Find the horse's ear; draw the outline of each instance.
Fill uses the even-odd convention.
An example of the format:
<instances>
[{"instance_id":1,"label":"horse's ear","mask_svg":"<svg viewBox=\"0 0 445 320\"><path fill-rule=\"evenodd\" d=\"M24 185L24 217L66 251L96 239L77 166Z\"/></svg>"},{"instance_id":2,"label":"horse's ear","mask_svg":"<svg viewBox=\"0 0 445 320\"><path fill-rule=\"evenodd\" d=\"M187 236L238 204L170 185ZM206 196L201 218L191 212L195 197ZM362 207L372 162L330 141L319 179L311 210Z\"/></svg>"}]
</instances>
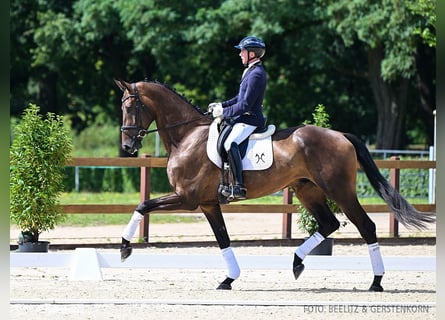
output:
<instances>
[{"instance_id":1,"label":"horse's ear","mask_svg":"<svg viewBox=\"0 0 445 320\"><path fill-rule=\"evenodd\" d=\"M126 82L122 80L118 79L114 79L115 84L124 92L125 90L129 89L130 85Z\"/></svg>"}]
</instances>

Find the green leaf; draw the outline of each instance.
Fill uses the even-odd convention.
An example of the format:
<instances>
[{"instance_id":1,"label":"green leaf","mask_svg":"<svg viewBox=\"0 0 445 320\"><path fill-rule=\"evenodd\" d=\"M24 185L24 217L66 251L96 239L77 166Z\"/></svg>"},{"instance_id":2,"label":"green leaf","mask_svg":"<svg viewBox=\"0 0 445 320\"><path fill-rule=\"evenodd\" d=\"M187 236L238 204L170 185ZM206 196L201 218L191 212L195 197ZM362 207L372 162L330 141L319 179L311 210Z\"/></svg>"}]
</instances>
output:
<instances>
[{"instance_id":1,"label":"green leaf","mask_svg":"<svg viewBox=\"0 0 445 320\"><path fill-rule=\"evenodd\" d=\"M58 198L63 190L63 175L66 163L69 159L72 148L70 133L68 129L64 124L62 117L51 113L46 114L45 118L39 113L40 109L37 105L31 104L24 112L22 119L16 127L15 138L10 148L10 213L13 220L23 231L32 233L37 239L40 233L54 228L55 224L63 220L64 216L62 213Z\"/></svg>"}]
</instances>

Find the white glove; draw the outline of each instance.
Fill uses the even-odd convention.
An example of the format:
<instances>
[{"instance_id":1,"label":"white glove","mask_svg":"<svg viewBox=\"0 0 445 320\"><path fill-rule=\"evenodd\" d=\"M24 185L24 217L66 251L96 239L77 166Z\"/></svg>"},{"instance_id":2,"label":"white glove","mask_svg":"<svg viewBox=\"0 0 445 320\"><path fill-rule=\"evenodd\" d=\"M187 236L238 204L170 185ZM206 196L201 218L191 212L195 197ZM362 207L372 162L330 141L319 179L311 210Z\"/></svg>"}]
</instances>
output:
<instances>
[{"instance_id":1,"label":"white glove","mask_svg":"<svg viewBox=\"0 0 445 320\"><path fill-rule=\"evenodd\" d=\"M217 102L213 102L212 104L211 102L208 106L208 112L211 113L212 113L215 106L221 103Z\"/></svg>"},{"instance_id":2,"label":"white glove","mask_svg":"<svg viewBox=\"0 0 445 320\"><path fill-rule=\"evenodd\" d=\"M217 103L212 109L212 114L214 118L222 118L223 114L223 108L221 103Z\"/></svg>"}]
</instances>

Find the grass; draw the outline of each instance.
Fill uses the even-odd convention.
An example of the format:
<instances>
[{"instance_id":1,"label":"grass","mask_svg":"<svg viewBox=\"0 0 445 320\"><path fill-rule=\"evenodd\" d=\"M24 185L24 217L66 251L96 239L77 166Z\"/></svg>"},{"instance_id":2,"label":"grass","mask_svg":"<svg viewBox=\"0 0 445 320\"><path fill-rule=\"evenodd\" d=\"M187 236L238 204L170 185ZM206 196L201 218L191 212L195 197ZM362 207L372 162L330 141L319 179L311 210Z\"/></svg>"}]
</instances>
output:
<instances>
[{"instance_id":1,"label":"grass","mask_svg":"<svg viewBox=\"0 0 445 320\"><path fill-rule=\"evenodd\" d=\"M89 215L81 214L67 214L64 222L58 224L63 226L89 226L112 225L126 225L129 221L131 217L131 214L87 214ZM189 223L202 221L204 217L193 215L163 214L150 214L150 223L164 224L171 223Z\"/></svg>"},{"instance_id":2,"label":"grass","mask_svg":"<svg viewBox=\"0 0 445 320\"><path fill-rule=\"evenodd\" d=\"M119 193L105 192L97 193L79 192L81 193L72 192L62 194L60 200L60 204L134 204L135 208L140 203L139 192L131 193ZM132 212L120 214L67 214L65 220L58 225L75 226L119 225L127 224L131 216ZM150 214L150 223L191 223L205 220L204 215L164 214L155 214ZM246 200L242 203L249 204L283 204L283 198L281 193L275 194L256 199ZM364 198L360 200L362 204L380 204L384 202L379 198ZM156 198L164 194L151 194L151 198ZM412 203L419 203L418 199L407 199Z\"/></svg>"},{"instance_id":3,"label":"grass","mask_svg":"<svg viewBox=\"0 0 445 320\"><path fill-rule=\"evenodd\" d=\"M102 203L107 204L134 204L135 206L139 204L140 200L139 192L131 193L121 193L107 192L95 193L81 192L79 193L73 192L69 193L62 193L60 200L61 204L98 204ZM252 199L243 201L243 203L262 204L281 204L283 200L281 194L277 194L275 195L271 195L256 199ZM152 198L156 198L166 194L157 193L153 193L149 196Z\"/></svg>"},{"instance_id":4,"label":"grass","mask_svg":"<svg viewBox=\"0 0 445 320\"><path fill-rule=\"evenodd\" d=\"M108 192L96 193L88 193L84 192L78 193L63 193L60 200L61 204L134 204L136 208L140 201L139 197L139 193L112 193ZM65 221L58 225L77 226L117 225L122 225L127 224L131 216L132 212L126 214L67 214ZM191 223L205 220L204 215L164 214L156 214L154 213L150 215L150 223ZM247 200L243 203L266 204L282 204L282 195L271 195L258 199ZM154 193L150 198L156 198L163 195Z\"/></svg>"},{"instance_id":5,"label":"grass","mask_svg":"<svg viewBox=\"0 0 445 320\"><path fill-rule=\"evenodd\" d=\"M116 193L112 192L90 193L84 192L78 193L72 192L74 193L63 193L60 200L61 204L134 204L135 208L140 202L140 198L139 193ZM114 225L122 225L127 224L133 212L121 214L67 214L66 220L58 225L81 226ZM190 223L199 221L204 218L195 215L161 214L150 214L150 223ZM163 194L151 194L151 198L155 198L160 196Z\"/></svg>"}]
</instances>

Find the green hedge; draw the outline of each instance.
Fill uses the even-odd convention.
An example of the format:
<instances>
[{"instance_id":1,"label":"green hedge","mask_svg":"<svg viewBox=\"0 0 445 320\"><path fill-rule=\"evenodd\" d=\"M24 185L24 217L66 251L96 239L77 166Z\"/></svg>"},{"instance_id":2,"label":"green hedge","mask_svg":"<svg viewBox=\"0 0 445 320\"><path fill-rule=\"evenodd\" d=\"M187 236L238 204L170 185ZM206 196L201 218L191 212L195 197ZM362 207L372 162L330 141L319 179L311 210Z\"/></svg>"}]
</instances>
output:
<instances>
[{"instance_id":1,"label":"green hedge","mask_svg":"<svg viewBox=\"0 0 445 320\"><path fill-rule=\"evenodd\" d=\"M400 192L404 197L409 198L417 198L428 199L429 183L429 169L404 169L400 171ZM370 197L379 197L375 191L372 187L363 171L359 169L357 179L357 193L359 198ZM390 169L381 169L380 171L385 178L389 179L390 173Z\"/></svg>"},{"instance_id":2,"label":"green hedge","mask_svg":"<svg viewBox=\"0 0 445 320\"><path fill-rule=\"evenodd\" d=\"M140 168L116 167L79 167L79 192L134 192L140 189ZM171 191L165 168L151 168L151 182L152 192L162 193ZM65 192L75 192L75 167L66 167L64 181Z\"/></svg>"},{"instance_id":3,"label":"green hedge","mask_svg":"<svg viewBox=\"0 0 445 320\"><path fill-rule=\"evenodd\" d=\"M140 188L140 168L121 167L79 167L79 191L88 192L137 192ZM400 177L400 191L403 196L409 198L423 198L428 199L428 185L429 173L427 169L402 169ZM151 180L152 192L163 193L170 192L171 188L167 176L165 168L151 168ZM357 193L359 198L372 197L378 197L376 192L372 187L363 171L359 170L357 178ZM75 191L75 167L66 167L65 172L64 186L66 192L71 192ZM389 180L389 169L381 169L381 173Z\"/></svg>"}]
</instances>

